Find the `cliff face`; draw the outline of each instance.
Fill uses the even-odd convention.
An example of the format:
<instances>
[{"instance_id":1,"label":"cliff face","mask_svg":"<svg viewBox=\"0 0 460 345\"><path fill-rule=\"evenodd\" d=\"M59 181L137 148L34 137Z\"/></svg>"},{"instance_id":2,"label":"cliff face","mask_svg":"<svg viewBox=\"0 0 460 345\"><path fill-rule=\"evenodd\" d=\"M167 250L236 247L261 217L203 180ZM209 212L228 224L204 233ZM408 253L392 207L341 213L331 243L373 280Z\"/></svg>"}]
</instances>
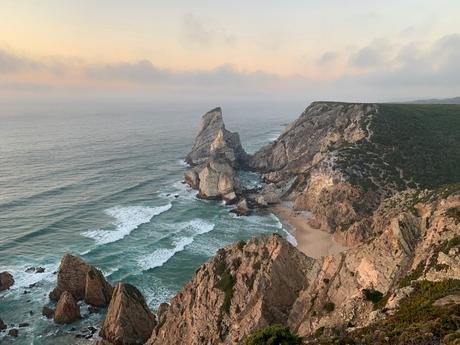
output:
<instances>
[{"instance_id":1,"label":"cliff face","mask_svg":"<svg viewBox=\"0 0 460 345\"><path fill-rule=\"evenodd\" d=\"M278 235L257 239L253 239L247 243L241 241L219 250L215 256L198 269L191 281L171 300L169 308L162 315L160 323L147 344L241 344L251 331L276 323L285 323L293 304L301 291L308 287L307 276L311 270L314 261L301 253Z\"/></svg>"},{"instance_id":2,"label":"cliff face","mask_svg":"<svg viewBox=\"0 0 460 345\"><path fill-rule=\"evenodd\" d=\"M198 196L207 199L222 199L228 203L236 202L241 194L240 182L235 169L247 166L247 155L241 145L238 133L232 133L226 129L223 121L221 109L217 108L203 115L201 122L200 128L191 151L186 157L186 162L190 164L191 168L185 173L185 180L191 187L199 190Z\"/></svg>"}]
</instances>

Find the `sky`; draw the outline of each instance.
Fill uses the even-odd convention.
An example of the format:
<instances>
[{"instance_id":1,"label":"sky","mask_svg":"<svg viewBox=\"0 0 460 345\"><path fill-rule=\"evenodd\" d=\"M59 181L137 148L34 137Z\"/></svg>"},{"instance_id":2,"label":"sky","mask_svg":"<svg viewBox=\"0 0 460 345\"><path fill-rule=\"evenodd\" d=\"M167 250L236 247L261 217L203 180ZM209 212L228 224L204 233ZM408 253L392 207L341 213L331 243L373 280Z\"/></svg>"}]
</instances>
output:
<instances>
[{"instance_id":1,"label":"sky","mask_svg":"<svg viewBox=\"0 0 460 345\"><path fill-rule=\"evenodd\" d=\"M440 97L460 96L460 1L456 0L327 0L321 1L299 0L235 0L231 1L209 0L168 1L144 0L123 1L113 0L0 0L0 100L14 100L70 98L186 99L329 100L358 101L394 101Z\"/></svg>"}]
</instances>

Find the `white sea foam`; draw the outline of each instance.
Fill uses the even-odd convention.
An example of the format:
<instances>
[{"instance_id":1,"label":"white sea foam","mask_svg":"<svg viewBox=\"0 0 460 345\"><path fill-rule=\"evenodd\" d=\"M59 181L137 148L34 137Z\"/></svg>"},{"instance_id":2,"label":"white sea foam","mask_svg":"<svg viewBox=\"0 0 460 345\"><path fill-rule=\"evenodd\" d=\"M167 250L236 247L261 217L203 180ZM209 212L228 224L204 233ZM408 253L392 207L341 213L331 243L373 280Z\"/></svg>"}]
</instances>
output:
<instances>
[{"instance_id":1,"label":"white sea foam","mask_svg":"<svg viewBox=\"0 0 460 345\"><path fill-rule=\"evenodd\" d=\"M83 236L94 239L97 245L101 245L118 241L122 239L142 224L147 223L155 216L167 211L172 207L171 203L157 207L131 206L124 207L118 206L107 209L105 213L111 216L116 220L112 223L116 226L116 230L105 230L103 229L86 231L82 233Z\"/></svg>"},{"instance_id":2,"label":"white sea foam","mask_svg":"<svg viewBox=\"0 0 460 345\"><path fill-rule=\"evenodd\" d=\"M185 247L189 245L194 241L193 237L182 237L173 242L174 247L169 249L161 248L156 250L152 253L144 256L138 260L140 267L144 270L152 269L153 268L162 266L177 253L183 251Z\"/></svg>"},{"instance_id":3,"label":"white sea foam","mask_svg":"<svg viewBox=\"0 0 460 345\"><path fill-rule=\"evenodd\" d=\"M207 221L197 218L190 221L175 224L179 231L183 231L188 236L181 237L173 241L173 248L161 248L157 249L152 253L144 256L138 259L138 263L143 270L146 270L162 266L177 253L182 251L194 241L195 236L207 233L213 230L216 225Z\"/></svg>"},{"instance_id":4,"label":"white sea foam","mask_svg":"<svg viewBox=\"0 0 460 345\"><path fill-rule=\"evenodd\" d=\"M179 162L179 165L186 167L187 167L191 166L183 159L181 159L177 162Z\"/></svg>"}]
</instances>

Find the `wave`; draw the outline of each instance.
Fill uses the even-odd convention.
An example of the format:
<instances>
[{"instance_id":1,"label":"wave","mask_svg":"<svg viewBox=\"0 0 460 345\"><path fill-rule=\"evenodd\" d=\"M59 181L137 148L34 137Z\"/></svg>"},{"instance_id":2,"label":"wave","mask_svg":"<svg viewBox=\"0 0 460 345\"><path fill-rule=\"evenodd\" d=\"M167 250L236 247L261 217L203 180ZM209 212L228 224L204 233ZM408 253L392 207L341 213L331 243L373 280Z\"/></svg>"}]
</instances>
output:
<instances>
[{"instance_id":1,"label":"wave","mask_svg":"<svg viewBox=\"0 0 460 345\"><path fill-rule=\"evenodd\" d=\"M9 272L13 275L15 281L11 288L5 292L6 294L11 293L17 292L16 290L27 288L31 285L44 282L49 283L53 282L57 279L55 273L58 269L58 264L49 264L45 265L41 265L41 267L45 268L45 272L41 273L37 273L33 272L29 273L25 270L30 267L25 265L18 267L12 267L5 270Z\"/></svg>"},{"instance_id":2,"label":"wave","mask_svg":"<svg viewBox=\"0 0 460 345\"><path fill-rule=\"evenodd\" d=\"M157 249L152 253L144 256L138 259L139 266L144 270L150 269L163 266L168 261L177 253L182 251L195 240L195 236L207 233L213 230L215 226L215 224L197 218L190 221L177 224L177 228L181 231L185 231L189 236L181 237L173 241L173 248L161 248Z\"/></svg>"},{"instance_id":3,"label":"wave","mask_svg":"<svg viewBox=\"0 0 460 345\"><path fill-rule=\"evenodd\" d=\"M194 241L193 237L183 237L173 242L175 248L167 249L162 248L154 251L154 252L139 259L138 262L142 269L146 270L162 266L177 253L183 251L185 247L189 245Z\"/></svg>"},{"instance_id":4,"label":"wave","mask_svg":"<svg viewBox=\"0 0 460 345\"><path fill-rule=\"evenodd\" d=\"M167 211L172 207L171 203L157 207L131 206L124 207L118 206L107 209L105 213L115 219L114 224L117 228L114 230L106 230L102 229L94 230L90 230L82 233L83 236L94 239L97 245L102 245L118 241L122 239L128 235L142 224L150 222L153 217L158 215Z\"/></svg>"},{"instance_id":5,"label":"wave","mask_svg":"<svg viewBox=\"0 0 460 345\"><path fill-rule=\"evenodd\" d=\"M281 222L277 216L272 213L271 212L270 216L276 223L276 227L281 230L286 234L286 240L294 246L297 247L298 243L296 239L289 231L284 228Z\"/></svg>"}]
</instances>

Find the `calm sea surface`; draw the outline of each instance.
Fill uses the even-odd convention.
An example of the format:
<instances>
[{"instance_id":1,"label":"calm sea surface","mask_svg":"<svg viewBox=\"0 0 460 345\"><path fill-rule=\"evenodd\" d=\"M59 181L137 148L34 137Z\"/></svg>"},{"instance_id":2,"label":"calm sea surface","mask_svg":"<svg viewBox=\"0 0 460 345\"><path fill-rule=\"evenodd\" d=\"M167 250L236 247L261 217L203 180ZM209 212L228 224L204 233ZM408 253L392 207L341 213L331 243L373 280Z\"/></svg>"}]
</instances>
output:
<instances>
[{"instance_id":1,"label":"calm sea surface","mask_svg":"<svg viewBox=\"0 0 460 345\"><path fill-rule=\"evenodd\" d=\"M105 312L89 315L86 306L82 305L83 319L69 326L57 326L40 315L42 307L49 304L47 293L54 287L59 260L64 253L75 254L103 270L110 282L122 281L134 284L142 291L152 309L175 294L191 277L196 268L219 248L234 241L265 233L279 232L286 235L279 221L271 214L255 214L249 217L237 217L229 213L230 208L216 202L198 200L193 192L181 182L186 166L182 160L191 147L199 125L200 116L215 105L128 105L41 104L36 106L8 106L0 108L0 271L9 270L17 281L10 291L0 292L0 318L9 325L27 321L29 326L20 329L20 336L15 340L0 334L0 342L7 344L67 344L70 338L66 338L71 328L82 330L91 325L99 326ZM281 105L223 104L223 111L227 129L240 132L243 145L249 153L277 137L286 125L300 114L302 107ZM43 274L25 273L26 268L39 265L46 269Z\"/></svg>"}]
</instances>

